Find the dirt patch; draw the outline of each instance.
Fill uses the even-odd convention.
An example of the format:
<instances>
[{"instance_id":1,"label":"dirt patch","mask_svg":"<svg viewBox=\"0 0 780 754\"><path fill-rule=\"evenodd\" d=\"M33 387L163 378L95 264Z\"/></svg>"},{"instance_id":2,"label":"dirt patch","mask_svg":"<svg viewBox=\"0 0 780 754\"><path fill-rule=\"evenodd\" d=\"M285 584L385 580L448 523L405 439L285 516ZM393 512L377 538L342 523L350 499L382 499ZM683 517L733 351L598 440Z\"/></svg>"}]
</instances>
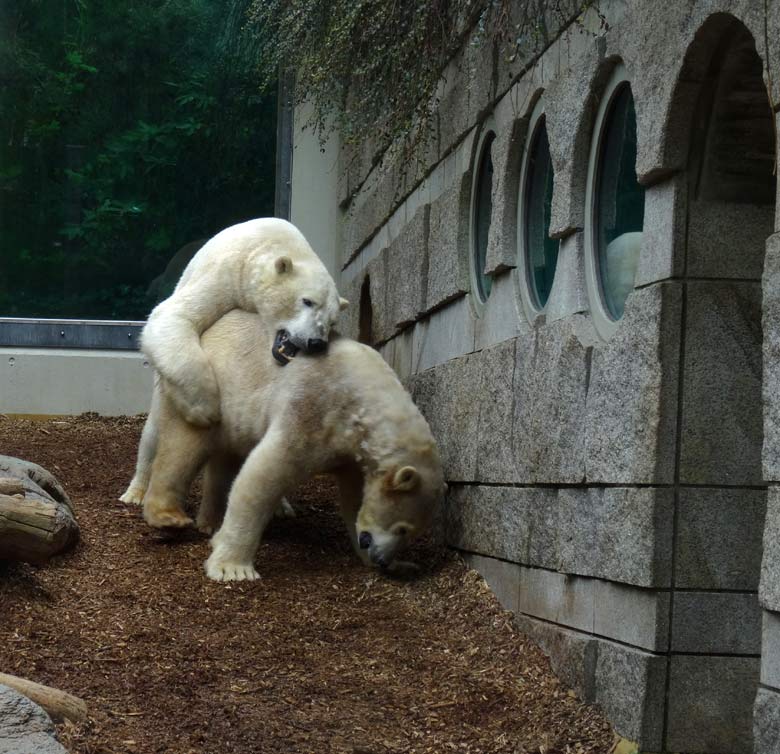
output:
<instances>
[{"instance_id":1,"label":"dirt patch","mask_svg":"<svg viewBox=\"0 0 780 754\"><path fill-rule=\"evenodd\" d=\"M353 554L334 505L334 490L327 480L314 480L294 497L298 518L274 522L257 556L261 581L227 586L206 580L202 565L208 554L208 541L200 536L164 537L146 527L137 508L117 501L132 472L141 425L139 420L86 418L37 422L0 418L0 452L39 463L58 477L73 500L83 537L76 551L40 569L24 565L0 566L0 669L75 693L89 702L91 719L83 725L60 725L60 740L75 754L163 753L168 754L322 754L480 753L539 752L543 754L607 752L614 736L603 716L560 686L540 650L517 631L480 578L455 557L423 543L415 558L427 565L421 578L413 582L391 581L365 570Z\"/></svg>"}]
</instances>

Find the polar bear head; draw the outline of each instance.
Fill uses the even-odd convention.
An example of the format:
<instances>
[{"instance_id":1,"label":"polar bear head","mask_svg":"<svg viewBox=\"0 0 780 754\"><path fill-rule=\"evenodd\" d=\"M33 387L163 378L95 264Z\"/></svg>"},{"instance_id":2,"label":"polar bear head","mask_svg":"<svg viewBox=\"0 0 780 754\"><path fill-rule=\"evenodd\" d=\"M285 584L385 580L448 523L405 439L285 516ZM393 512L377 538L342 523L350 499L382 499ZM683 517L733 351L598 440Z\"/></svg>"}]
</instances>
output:
<instances>
[{"instance_id":1,"label":"polar bear head","mask_svg":"<svg viewBox=\"0 0 780 754\"><path fill-rule=\"evenodd\" d=\"M428 458L418 457L409 465L394 465L367 476L364 485L363 503L358 513L356 525L359 546L366 551L371 563L382 568L388 567L411 540L423 533L428 529L442 506L446 487L436 451L432 448Z\"/></svg>"},{"instance_id":2,"label":"polar bear head","mask_svg":"<svg viewBox=\"0 0 780 754\"><path fill-rule=\"evenodd\" d=\"M294 260L288 255L279 255L273 259L269 269L264 270L264 285L253 287L257 292L255 300L251 302L266 322L273 322L277 331L283 331L288 341L303 352L314 353L325 351L332 329L335 325L341 312L349 303L340 297L333 280L323 265L306 260Z\"/></svg>"}]
</instances>

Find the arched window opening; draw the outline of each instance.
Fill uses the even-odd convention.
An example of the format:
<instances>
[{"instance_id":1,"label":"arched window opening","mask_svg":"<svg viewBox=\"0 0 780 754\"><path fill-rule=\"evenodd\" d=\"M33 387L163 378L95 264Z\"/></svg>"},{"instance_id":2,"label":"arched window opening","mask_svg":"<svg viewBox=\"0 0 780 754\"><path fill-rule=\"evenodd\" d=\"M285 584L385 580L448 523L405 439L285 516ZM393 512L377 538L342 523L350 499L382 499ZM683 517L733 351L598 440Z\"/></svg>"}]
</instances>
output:
<instances>
[{"instance_id":1,"label":"arched window opening","mask_svg":"<svg viewBox=\"0 0 780 754\"><path fill-rule=\"evenodd\" d=\"M492 277L485 274L488 240L492 209L493 166L491 150L495 135L494 131L489 131L484 135L478 157L473 204L472 233L472 279L474 292L480 303L486 302L490 294L492 286Z\"/></svg>"},{"instance_id":2,"label":"arched window opening","mask_svg":"<svg viewBox=\"0 0 780 754\"><path fill-rule=\"evenodd\" d=\"M373 345L373 312L371 299L370 278L366 275L361 286L359 301L359 322L358 341L368 345Z\"/></svg>"},{"instance_id":3,"label":"arched window opening","mask_svg":"<svg viewBox=\"0 0 780 754\"><path fill-rule=\"evenodd\" d=\"M600 298L609 317L616 321L622 317L627 297L633 289L638 262L644 218L644 189L638 183L635 169L637 149L636 116L630 85L624 81L619 84L613 92L603 125L598 155L594 212L594 241Z\"/></svg>"},{"instance_id":4,"label":"arched window opening","mask_svg":"<svg viewBox=\"0 0 780 754\"><path fill-rule=\"evenodd\" d=\"M554 176L545 121L543 114L536 124L531 136L528 152L522 202L522 221L520 231L523 235L524 259L521 263L525 265L529 290L534 308L540 310L545 307L551 291L558 259L559 241L549 238Z\"/></svg>"}]
</instances>

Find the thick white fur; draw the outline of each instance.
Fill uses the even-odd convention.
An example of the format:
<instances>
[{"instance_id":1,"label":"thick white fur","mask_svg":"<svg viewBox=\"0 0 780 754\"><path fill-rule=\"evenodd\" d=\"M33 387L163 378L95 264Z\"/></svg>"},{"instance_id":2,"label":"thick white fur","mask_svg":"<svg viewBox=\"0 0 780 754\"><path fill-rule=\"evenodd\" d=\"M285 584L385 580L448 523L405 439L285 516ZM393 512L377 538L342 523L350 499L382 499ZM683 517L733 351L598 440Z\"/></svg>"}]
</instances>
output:
<instances>
[{"instance_id":1,"label":"thick white fur","mask_svg":"<svg viewBox=\"0 0 780 754\"><path fill-rule=\"evenodd\" d=\"M206 531L218 527L224 513L224 521L212 540L212 553L205 566L209 577L216 580L257 579L254 558L263 532L281 497L316 473L333 472L339 481L343 517L355 549L367 564L389 564L407 539L427 528L445 490L438 451L428 426L393 372L373 349L344 338L335 338L324 356L300 355L282 369L267 357L273 336L260 326L257 316L234 310L214 325L202 338L203 349L214 367L221 397L221 424L203 429L186 422L165 392L159 395L157 430L154 449L147 448L139 456L154 459L144 503L144 517L153 526L187 525L190 521L180 506L198 469L206 463L204 491L197 524ZM372 546L362 551L357 543L360 531L371 534Z\"/></svg>"},{"instance_id":2,"label":"thick white fur","mask_svg":"<svg viewBox=\"0 0 780 754\"><path fill-rule=\"evenodd\" d=\"M275 218L261 218L229 227L210 239L195 255L186 267L172 295L153 309L142 334L141 347L165 383L171 398L188 421L205 427L219 420L219 394L213 370L200 346L199 336L223 315L235 308L260 314L259 326L271 332L287 329L293 342L302 349L310 339L326 340L346 301L340 299L334 281L303 235L291 223ZM313 306L304 306L303 299L310 301Z\"/></svg>"},{"instance_id":3,"label":"thick white fur","mask_svg":"<svg viewBox=\"0 0 780 754\"><path fill-rule=\"evenodd\" d=\"M266 218L246 222L223 230L204 245L187 265L173 294L153 310L142 334L142 348L158 371L152 402L140 445L135 475L120 500L140 504L148 485L148 475L156 444L156 420L161 392L165 392L188 422L206 427L219 420L219 392L214 371L200 344L200 335L230 309L239 308L259 314L257 325L271 335L284 328L298 347L305 349L309 339L327 340L340 312L348 303L339 296L330 274L298 230L285 220ZM273 364L269 348L262 355Z\"/></svg>"},{"instance_id":4,"label":"thick white fur","mask_svg":"<svg viewBox=\"0 0 780 754\"><path fill-rule=\"evenodd\" d=\"M613 299L622 303L633 290L638 266L643 233L641 231L624 233L616 238L608 244L605 251L607 283Z\"/></svg>"}]
</instances>

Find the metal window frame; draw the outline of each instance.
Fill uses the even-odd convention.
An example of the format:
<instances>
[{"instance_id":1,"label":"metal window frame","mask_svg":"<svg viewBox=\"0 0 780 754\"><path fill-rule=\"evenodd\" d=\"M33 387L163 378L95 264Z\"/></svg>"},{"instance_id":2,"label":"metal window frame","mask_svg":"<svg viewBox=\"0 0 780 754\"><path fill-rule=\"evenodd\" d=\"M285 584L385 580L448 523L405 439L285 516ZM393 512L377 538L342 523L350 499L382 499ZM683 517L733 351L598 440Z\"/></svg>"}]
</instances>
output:
<instances>
[{"instance_id":1,"label":"metal window frame","mask_svg":"<svg viewBox=\"0 0 780 754\"><path fill-rule=\"evenodd\" d=\"M23 318L0 318L0 347L81 349L138 351L141 331L146 322L140 321L121 321Z\"/></svg>"},{"instance_id":2,"label":"metal window frame","mask_svg":"<svg viewBox=\"0 0 780 754\"><path fill-rule=\"evenodd\" d=\"M278 85L275 181L275 216L290 221L291 213L292 171L293 156L294 88L294 74L292 69L284 69L280 68Z\"/></svg>"}]
</instances>

